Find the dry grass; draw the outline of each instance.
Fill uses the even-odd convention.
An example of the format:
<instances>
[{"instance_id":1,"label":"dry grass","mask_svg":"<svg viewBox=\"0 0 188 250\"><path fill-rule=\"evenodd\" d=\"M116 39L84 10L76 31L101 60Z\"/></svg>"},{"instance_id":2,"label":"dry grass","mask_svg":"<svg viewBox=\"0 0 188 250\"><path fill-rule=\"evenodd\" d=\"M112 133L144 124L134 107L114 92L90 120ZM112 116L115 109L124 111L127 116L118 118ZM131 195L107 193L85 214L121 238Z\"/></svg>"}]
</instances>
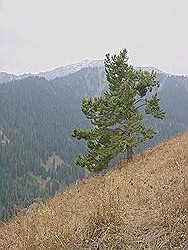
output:
<instances>
[{"instance_id":1,"label":"dry grass","mask_svg":"<svg viewBox=\"0 0 188 250\"><path fill-rule=\"evenodd\" d=\"M167 142L162 143L154 148L146 151L135 158L131 164L124 163L104 177L100 176L86 180L80 184L75 185L69 189L62 195L56 197L47 202L47 204L34 205L21 215L7 224L0 227L0 249L19 250L64 250L107 249L124 249L128 250L145 249L151 250L176 249L186 249L186 202L185 172L188 166L188 132Z\"/></svg>"}]
</instances>

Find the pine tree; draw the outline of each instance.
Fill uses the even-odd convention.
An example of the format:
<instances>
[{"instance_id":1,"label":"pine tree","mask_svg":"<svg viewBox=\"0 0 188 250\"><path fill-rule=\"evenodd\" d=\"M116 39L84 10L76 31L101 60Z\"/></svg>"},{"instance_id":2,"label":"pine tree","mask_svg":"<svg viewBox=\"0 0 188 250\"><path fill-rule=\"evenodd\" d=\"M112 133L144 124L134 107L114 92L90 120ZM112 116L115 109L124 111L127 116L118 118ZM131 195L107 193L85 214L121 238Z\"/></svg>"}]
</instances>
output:
<instances>
[{"instance_id":1,"label":"pine tree","mask_svg":"<svg viewBox=\"0 0 188 250\"><path fill-rule=\"evenodd\" d=\"M144 121L144 117L149 114L156 118L163 119L165 116L165 112L159 106L159 99L157 95L157 89L160 85L156 79L156 73L134 69L128 62L127 50L125 49L114 55L107 54L104 62L106 75L108 83L108 90L102 95L93 99L84 98L82 105L82 111L92 124L92 128L89 130L75 128L72 135L78 139L83 139L87 141L88 153L86 156L79 155L76 160L76 164L82 167L85 167L91 171L97 172L107 167L108 163L121 152L127 152L127 160L130 161L133 155L133 149L145 141L154 137L155 133L153 129L146 126Z\"/></svg>"}]
</instances>

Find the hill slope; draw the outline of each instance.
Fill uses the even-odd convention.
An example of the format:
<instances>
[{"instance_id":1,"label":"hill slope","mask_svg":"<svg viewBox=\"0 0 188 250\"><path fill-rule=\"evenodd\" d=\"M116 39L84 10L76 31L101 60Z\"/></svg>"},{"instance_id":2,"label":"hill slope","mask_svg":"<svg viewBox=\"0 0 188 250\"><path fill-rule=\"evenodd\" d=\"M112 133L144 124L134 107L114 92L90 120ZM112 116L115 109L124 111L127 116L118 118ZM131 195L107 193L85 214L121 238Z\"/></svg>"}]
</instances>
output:
<instances>
[{"instance_id":1,"label":"hill slope","mask_svg":"<svg viewBox=\"0 0 188 250\"><path fill-rule=\"evenodd\" d=\"M51 199L47 204L35 205L18 217L9 223L0 228L0 249L20 250L65 249L71 250L72 249L132 249L186 249L185 235L186 219L185 194L185 171L188 166L188 132L166 142L160 144L135 157L132 163L124 163L104 177L100 176L86 180L82 183L74 186L63 194Z\"/></svg>"}]
</instances>

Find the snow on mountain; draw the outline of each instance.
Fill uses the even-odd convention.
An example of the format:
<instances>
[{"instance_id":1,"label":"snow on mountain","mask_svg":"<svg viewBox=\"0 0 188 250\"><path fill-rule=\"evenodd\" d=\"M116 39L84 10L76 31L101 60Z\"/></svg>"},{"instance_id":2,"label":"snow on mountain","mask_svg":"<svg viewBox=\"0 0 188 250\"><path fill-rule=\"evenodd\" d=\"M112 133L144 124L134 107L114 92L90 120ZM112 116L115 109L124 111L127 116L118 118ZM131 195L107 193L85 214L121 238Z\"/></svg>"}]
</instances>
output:
<instances>
[{"instance_id":1,"label":"snow on mountain","mask_svg":"<svg viewBox=\"0 0 188 250\"><path fill-rule=\"evenodd\" d=\"M8 82L16 79L18 77L16 75L5 73L7 72L0 72L0 83L4 82Z\"/></svg>"},{"instance_id":2,"label":"snow on mountain","mask_svg":"<svg viewBox=\"0 0 188 250\"><path fill-rule=\"evenodd\" d=\"M152 72L153 71L158 72L156 73L161 74L170 75L170 74L163 71L155 67L149 66L143 66L141 67L135 67L136 69L140 69L146 71Z\"/></svg>"},{"instance_id":3,"label":"snow on mountain","mask_svg":"<svg viewBox=\"0 0 188 250\"><path fill-rule=\"evenodd\" d=\"M56 78L56 77L60 77L68 75L72 73L74 73L82 69L83 68L89 68L87 67L93 68L97 67L100 68L104 67L104 61L102 60L83 60L82 62L67 65L57 68L50 70L51 71L42 72L35 74L28 73L28 74L19 75L9 74L4 72L0 72L0 83L13 81L14 80L18 80L29 77L30 76L40 76L45 78L48 80L52 80ZM152 72L151 71L153 70L159 74L162 74L166 76L170 76L171 75L158 69L154 67L135 67L136 69L140 69L148 71Z\"/></svg>"},{"instance_id":4,"label":"snow on mountain","mask_svg":"<svg viewBox=\"0 0 188 250\"><path fill-rule=\"evenodd\" d=\"M30 73L26 74L18 75L11 74L4 72L0 72L0 83L8 82L12 81L19 80L26 78L30 76L32 76L34 75Z\"/></svg>"},{"instance_id":5,"label":"snow on mountain","mask_svg":"<svg viewBox=\"0 0 188 250\"><path fill-rule=\"evenodd\" d=\"M29 74L17 75L9 74L5 72L0 72L0 83L13 81L14 80L18 80L31 76L39 76L44 77L48 80L52 80L56 78L56 77L60 77L65 76L72 73L76 72L83 68L92 67L90 68L99 67L103 67L104 63L103 64L103 60L83 60L81 62L64 66L50 70L51 71L42 72L35 74L27 73Z\"/></svg>"},{"instance_id":6,"label":"snow on mountain","mask_svg":"<svg viewBox=\"0 0 188 250\"><path fill-rule=\"evenodd\" d=\"M103 60L84 60L79 63L72 64L57 68L54 69L47 72L41 72L38 74L36 75L44 77L49 80L55 79L57 77L61 77L78 71L83 68L90 67L103 67Z\"/></svg>"}]
</instances>

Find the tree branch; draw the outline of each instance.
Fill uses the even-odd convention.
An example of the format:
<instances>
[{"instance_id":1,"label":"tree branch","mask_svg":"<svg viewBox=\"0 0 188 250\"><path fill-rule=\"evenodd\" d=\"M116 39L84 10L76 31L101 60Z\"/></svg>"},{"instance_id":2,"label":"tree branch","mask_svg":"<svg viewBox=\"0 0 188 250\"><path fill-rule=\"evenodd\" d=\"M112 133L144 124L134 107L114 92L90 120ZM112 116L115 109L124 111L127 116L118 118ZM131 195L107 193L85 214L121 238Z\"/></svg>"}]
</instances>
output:
<instances>
[{"instance_id":1,"label":"tree branch","mask_svg":"<svg viewBox=\"0 0 188 250\"><path fill-rule=\"evenodd\" d=\"M139 99L135 101L134 104L136 104L141 101L145 101L143 99Z\"/></svg>"},{"instance_id":2,"label":"tree branch","mask_svg":"<svg viewBox=\"0 0 188 250\"><path fill-rule=\"evenodd\" d=\"M135 108L138 109L143 106L147 105L147 103L145 103L137 107Z\"/></svg>"}]
</instances>

